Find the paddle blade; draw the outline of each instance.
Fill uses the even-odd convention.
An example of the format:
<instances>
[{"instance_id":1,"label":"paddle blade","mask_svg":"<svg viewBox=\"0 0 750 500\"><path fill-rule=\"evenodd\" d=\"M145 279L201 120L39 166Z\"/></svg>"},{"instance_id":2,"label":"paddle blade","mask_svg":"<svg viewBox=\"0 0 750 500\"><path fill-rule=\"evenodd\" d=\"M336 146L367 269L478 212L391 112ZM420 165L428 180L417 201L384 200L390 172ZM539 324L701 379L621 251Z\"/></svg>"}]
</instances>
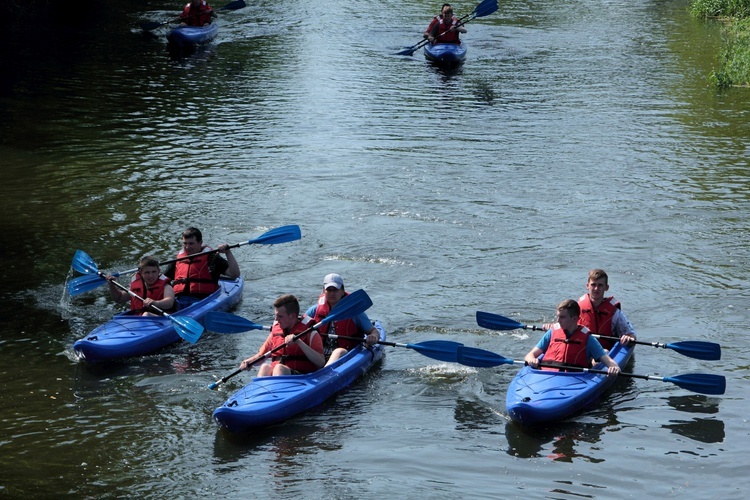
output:
<instances>
[{"instance_id":1,"label":"paddle blade","mask_svg":"<svg viewBox=\"0 0 750 500\"><path fill-rule=\"evenodd\" d=\"M217 389L219 385L219 384L218 380L217 382L214 382L208 385L208 389L213 390Z\"/></svg>"},{"instance_id":2,"label":"paddle blade","mask_svg":"<svg viewBox=\"0 0 750 500\"><path fill-rule=\"evenodd\" d=\"M205 327L210 331L225 334L231 334L244 332L252 330L263 330L263 326L252 322L234 314L223 312L213 311L207 313L204 322Z\"/></svg>"},{"instance_id":3,"label":"paddle blade","mask_svg":"<svg viewBox=\"0 0 750 500\"><path fill-rule=\"evenodd\" d=\"M312 326L314 328L332 321L336 321L353 317L365 312L372 304L371 299L364 290L360 289L346 296L338 302L329 315L316 325Z\"/></svg>"},{"instance_id":4,"label":"paddle blade","mask_svg":"<svg viewBox=\"0 0 750 500\"><path fill-rule=\"evenodd\" d=\"M397 53L396 55L412 56L417 49L419 48L419 43L417 46L413 46L405 49Z\"/></svg>"},{"instance_id":5,"label":"paddle blade","mask_svg":"<svg viewBox=\"0 0 750 500\"><path fill-rule=\"evenodd\" d=\"M665 346L667 349L671 349L679 353L696 359L707 360L721 360L721 349L720 344L702 341L681 341L683 342L670 343Z\"/></svg>"},{"instance_id":6,"label":"paddle blade","mask_svg":"<svg viewBox=\"0 0 750 500\"><path fill-rule=\"evenodd\" d=\"M171 320L178 335L185 340L191 343L196 343L204 331L204 327L194 319L188 317L168 315L169 319Z\"/></svg>"},{"instance_id":7,"label":"paddle blade","mask_svg":"<svg viewBox=\"0 0 750 500\"><path fill-rule=\"evenodd\" d=\"M276 244L289 242L299 240L301 237L301 231L299 225L289 225L273 229L254 239L247 241L247 244Z\"/></svg>"},{"instance_id":8,"label":"paddle blade","mask_svg":"<svg viewBox=\"0 0 750 500\"><path fill-rule=\"evenodd\" d=\"M218 9L219 10L237 10L246 7L246 4L244 0L236 0Z\"/></svg>"},{"instance_id":9,"label":"paddle blade","mask_svg":"<svg viewBox=\"0 0 750 500\"><path fill-rule=\"evenodd\" d=\"M514 360L504 357L486 350L464 346L458 350L457 357L457 362L465 366L480 367L491 367L506 364L514 364Z\"/></svg>"},{"instance_id":10,"label":"paddle blade","mask_svg":"<svg viewBox=\"0 0 750 500\"><path fill-rule=\"evenodd\" d=\"M687 374L670 377L664 377L663 380L667 382L671 382L685 389L698 393L713 395L720 395L725 393L726 385L726 380L724 376L709 374Z\"/></svg>"},{"instance_id":11,"label":"paddle blade","mask_svg":"<svg viewBox=\"0 0 750 500\"><path fill-rule=\"evenodd\" d=\"M434 340L413 344L406 344L406 347L414 350L430 358L442 361L455 363L457 360L457 355L458 351L464 344L450 341Z\"/></svg>"},{"instance_id":12,"label":"paddle blade","mask_svg":"<svg viewBox=\"0 0 750 500\"><path fill-rule=\"evenodd\" d=\"M476 7L474 11L473 17L484 17L490 15L498 10L498 5L497 0L485 0Z\"/></svg>"},{"instance_id":13,"label":"paddle blade","mask_svg":"<svg viewBox=\"0 0 750 500\"><path fill-rule=\"evenodd\" d=\"M509 318L487 312L477 311L476 314L476 318L477 324L481 327L496 330L507 330L522 329L524 325Z\"/></svg>"},{"instance_id":14,"label":"paddle blade","mask_svg":"<svg viewBox=\"0 0 750 500\"><path fill-rule=\"evenodd\" d=\"M70 296L76 296L97 288L105 284L107 280L97 275L86 275L70 280L67 285L67 289Z\"/></svg>"},{"instance_id":15,"label":"paddle blade","mask_svg":"<svg viewBox=\"0 0 750 500\"><path fill-rule=\"evenodd\" d=\"M168 23L150 22L143 22L145 23L140 23L140 26L142 30L147 31L151 31L160 27Z\"/></svg>"},{"instance_id":16,"label":"paddle blade","mask_svg":"<svg viewBox=\"0 0 750 500\"><path fill-rule=\"evenodd\" d=\"M71 266L74 270L82 274L97 274L99 271L98 267L95 262L88 254L81 250L77 250L72 261Z\"/></svg>"}]
</instances>

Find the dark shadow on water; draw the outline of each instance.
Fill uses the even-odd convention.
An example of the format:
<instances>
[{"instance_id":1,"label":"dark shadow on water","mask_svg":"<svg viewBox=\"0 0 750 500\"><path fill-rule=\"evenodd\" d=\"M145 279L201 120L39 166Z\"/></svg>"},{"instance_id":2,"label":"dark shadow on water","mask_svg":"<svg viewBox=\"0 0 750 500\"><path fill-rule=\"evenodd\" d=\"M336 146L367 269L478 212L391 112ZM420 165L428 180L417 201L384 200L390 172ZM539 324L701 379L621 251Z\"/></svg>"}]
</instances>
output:
<instances>
[{"instance_id":1,"label":"dark shadow on water","mask_svg":"<svg viewBox=\"0 0 750 500\"><path fill-rule=\"evenodd\" d=\"M723 421L715 418L704 418L696 417L691 420L671 420L669 424L663 425L663 428L669 429L675 433L693 440L705 443L719 443L725 440L725 427ZM719 413L719 400L703 395L675 396L667 398L668 405L677 410L688 413L709 414L714 415Z\"/></svg>"}]
</instances>

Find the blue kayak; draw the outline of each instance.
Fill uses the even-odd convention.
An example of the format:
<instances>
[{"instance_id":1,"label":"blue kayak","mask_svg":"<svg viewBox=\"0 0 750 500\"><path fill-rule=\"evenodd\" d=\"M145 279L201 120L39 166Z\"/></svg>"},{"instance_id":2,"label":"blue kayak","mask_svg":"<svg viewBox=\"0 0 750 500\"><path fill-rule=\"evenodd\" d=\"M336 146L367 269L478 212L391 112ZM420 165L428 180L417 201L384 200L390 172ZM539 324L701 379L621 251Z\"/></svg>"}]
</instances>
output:
<instances>
[{"instance_id":1,"label":"blue kayak","mask_svg":"<svg viewBox=\"0 0 750 500\"><path fill-rule=\"evenodd\" d=\"M298 375L256 377L246 386L234 394L220 407L213 412L213 417L219 426L233 432L241 432L282 422L320 404L330 397L349 386L381 359L384 354L383 345L377 345L370 347L360 345L335 362L310 374ZM374 323L380 334L380 340L385 341L387 334L378 320Z\"/></svg>"},{"instance_id":2,"label":"blue kayak","mask_svg":"<svg viewBox=\"0 0 750 500\"><path fill-rule=\"evenodd\" d=\"M215 38L218 32L218 24L215 22L202 27L180 26L170 30L167 34L168 43L181 47L192 47L209 42Z\"/></svg>"},{"instance_id":3,"label":"blue kayak","mask_svg":"<svg viewBox=\"0 0 750 500\"><path fill-rule=\"evenodd\" d=\"M93 330L90 334L74 343L73 348L80 359L89 362L100 362L120 358L146 355L181 339L169 318L161 316L136 316L121 312L111 320ZM219 280L219 290L205 298L190 305L172 314L173 317L186 316L201 322L209 311L227 311L241 300L244 283L243 278Z\"/></svg>"},{"instance_id":4,"label":"blue kayak","mask_svg":"<svg viewBox=\"0 0 750 500\"><path fill-rule=\"evenodd\" d=\"M465 43L456 44L450 43L442 43L438 44L428 44L424 46L424 53L426 59L437 64L452 65L456 65L462 63L466 56L467 49Z\"/></svg>"},{"instance_id":5,"label":"blue kayak","mask_svg":"<svg viewBox=\"0 0 750 500\"><path fill-rule=\"evenodd\" d=\"M525 365L511 382L507 390L506 409L511 419L525 426L533 426L562 420L597 402L604 392L616 381L617 377L609 377L605 375L585 372L559 372L533 369ZM623 370L633 355L633 346L626 346L616 343L608 354ZM600 363L592 368L606 370L605 366Z\"/></svg>"}]
</instances>

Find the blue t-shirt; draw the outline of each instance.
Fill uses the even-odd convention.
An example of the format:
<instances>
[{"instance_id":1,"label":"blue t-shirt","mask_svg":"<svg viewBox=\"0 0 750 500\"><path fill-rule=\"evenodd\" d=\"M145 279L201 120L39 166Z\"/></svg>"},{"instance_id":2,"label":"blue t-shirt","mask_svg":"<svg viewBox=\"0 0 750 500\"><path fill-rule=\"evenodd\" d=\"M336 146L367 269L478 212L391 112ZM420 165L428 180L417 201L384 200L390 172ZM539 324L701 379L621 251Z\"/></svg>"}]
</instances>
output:
<instances>
[{"instance_id":1,"label":"blue t-shirt","mask_svg":"<svg viewBox=\"0 0 750 500\"><path fill-rule=\"evenodd\" d=\"M351 318L359 330L364 333L368 332L373 328L373 324L366 314L364 312L360 314ZM317 304L312 306L306 311L305 315L310 318L314 318L317 310Z\"/></svg>"},{"instance_id":2,"label":"blue t-shirt","mask_svg":"<svg viewBox=\"0 0 750 500\"><path fill-rule=\"evenodd\" d=\"M588 336L586 348L586 354L588 359L592 358L598 362L605 353L604 349L596 338L591 336ZM541 340L537 343L536 347L546 353L551 341L552 331L550 328L544 335Z\"/></svg>"}]
</instances>

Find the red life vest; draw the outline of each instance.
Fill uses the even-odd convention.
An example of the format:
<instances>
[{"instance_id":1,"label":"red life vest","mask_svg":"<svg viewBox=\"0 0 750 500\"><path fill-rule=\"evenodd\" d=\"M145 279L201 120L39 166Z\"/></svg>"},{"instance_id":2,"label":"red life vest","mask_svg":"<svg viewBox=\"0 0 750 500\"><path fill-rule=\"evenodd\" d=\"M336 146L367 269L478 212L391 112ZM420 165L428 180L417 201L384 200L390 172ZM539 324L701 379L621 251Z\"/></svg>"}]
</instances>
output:
<instances>
[{"instance_id":1,"label":"red life vest","mask_svg":"<svg viewBox=\"0 0 750 500\"><path fill-rule=\"evenodd\" d=\"M274 352L272 356L272 366L281 363L294 370L300 373L310 373L319 369L316 365L310 361L300 347L293 343ZM300 322L295 325L289 333L285 333L281 328L277 322L272 325L271 334L273 341L270 350L284 344L285 337L289 334L296 335L306 330L307 326ZM312 331L300 337L300 340L309 346L312 339L316 333Z\"/></svg>"},{"instance_id":2,"label":"red life vest","mask_svg":"<svg viewBox=\"0 0 750 500\"><path fill-rule=\"evenodd\" d=\"M165 276L160 275L156 282L149 288L147 290L145 283L140 274L136 274L131 281L130 290L142 298L150 298L153 300L160 300L164 298L164 290L169 281ZM136 298L131 295L131 301L130 308L132 313L141 313L147 310L140 299ZM167 312L173 309L170 308Z\"/></svg>"},{"instance_id":3,"label":"red life vest","mask_svg":"<svg viewBox=\"0 0 750 500\"><path fill-rule=\"evenodd\" d=\"M581 311L579 319L579 324L587 327L591 333L595 333L604 336L613 336L612 325L612 320L615 313L621 306L613 297L605 298L600 305L595 309L588 294L583 294L578 301ZM600 344L606 349L611 349L618 339L614 336L612 340L599 338Z\"/></svg>"},{"instance_id":4,"label":"red life vest","mask_svg":"<svg viewBox=\"0 0 750 500\"><path fill-rule=\"evenodd\" d=\"M200 297L206 296L216 291L219 287L217 281L213 279L208 263L209 258L209 254L205 255L199 255L190 259L180 260L175 263L175 268L173 284L173 288L176 295L182 294ZM187 255L183 248L177 255L178 259ZM201 252L207 252L212 249L204 245Z\"/></svg>"},{"instance_id":5,"label":"red life vest","mask_svg":"<svg viewBox=\"0 0 750 500\"><path fill-rule=\"evenodd\" d=\"M321 326L318 330L322 334L330 333L332 334L351 337L364 338L363 333L359 331L357 326L353 319L343 319L345 320L334 321ZM350 350L363 343L346 339L330 339L324 336L324 345L332 351L335 347L341 347ZM321 294L319 297L315 315L313 319L313 324L317 324L330 314L331 307L326 303L325 294ZM333 325L332 331L329 332L329 325ZM345 296L350 294L348 292Z\"/></svg>"},{"instance_id":6,"label":"red life vest","mask_svg":"<svg viewBox=\"0 0 750 500\"><path fill-rule=\"evenodd\" d=\"M180 18L183 21L189 26L195 26L200 27L211 23L211 14L213 10L205 0L200 2L200 5L194 13L191 3L188 3L184 8Z\"/></svg>"},{"instance_id":7,"label":"red life vest","mask_svg":"<svg viewBox=\"0 0 750 500\"><path fill-rule=\"evenodd\" d=\"M554 323L552 330L552 334L549 346L545 354L543 361L548 362L556 362L589 368L590 364L587 354L587 343L589 336L589 330L585 326L579 325L575 332L569 337L565 333L559 323ZM558 370L554 368L545 368L543 369Z\"/></svg>"},{"instance_id":8,"label":"red life vest","mask_svg":"<svg viewBox=\"0 0 750 500\"><path fill-rule=\"evenodd\" d=\"M437 36L435 43L452 43L456 44L460 43L459 32L454 30L450 31L450 27L458 27L458 20L454 15L448 24L445 19L441 17L437 26L437 35L443 35L441 36Z\"/></svg>"}]
</instances>

